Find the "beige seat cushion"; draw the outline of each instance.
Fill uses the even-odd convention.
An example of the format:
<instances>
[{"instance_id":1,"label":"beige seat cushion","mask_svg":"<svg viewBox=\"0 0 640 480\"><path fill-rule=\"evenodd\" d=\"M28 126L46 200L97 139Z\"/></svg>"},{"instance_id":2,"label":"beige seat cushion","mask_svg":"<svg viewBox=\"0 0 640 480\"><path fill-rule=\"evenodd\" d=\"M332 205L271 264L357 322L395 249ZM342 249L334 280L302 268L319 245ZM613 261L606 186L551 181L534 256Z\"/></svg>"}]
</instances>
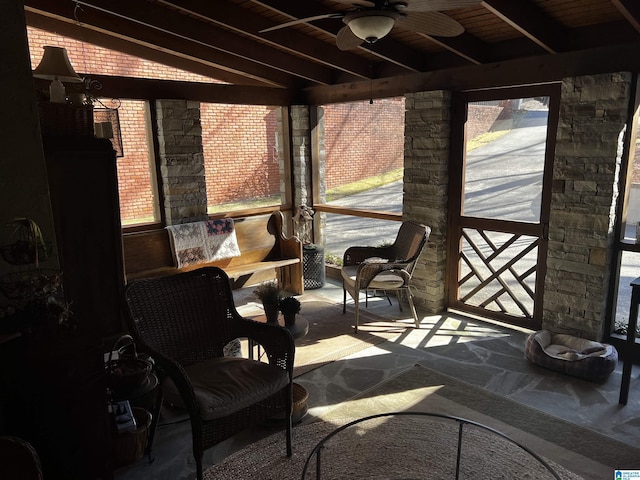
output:
<instances>
[{"instance_id":1,"label":"beige seat cushion","mask_svg":"<svg viewBox=\"0 0 640 480\"><path fill-rule=\"evenodd\" d=\"M403 281L400 277L386 272L382 272L375 277L366 288L371 289L376 289L381 290L390 289L396 289L402 287ZM341 273L345 285L353 288L355 285L358 266L347 266L342 268Z\"/></svg>"},{"instance_id":2,"label":"beige seat cushion","mask_svg":"<svg viewBox=\"0 0 640 480\"><path fill-rule=\"evenodd\" d=\"M208 420L223 417L240 410L273 395L289 384L289 377L286 371L278 367L265 363L243 358L230 357L212 359L184 368L192 383L201 412L202 418ZM168 377L163 384L163 389L165 400L173 405L184 408L184 404L172 380Z\"/></svg>"}]
</instances>

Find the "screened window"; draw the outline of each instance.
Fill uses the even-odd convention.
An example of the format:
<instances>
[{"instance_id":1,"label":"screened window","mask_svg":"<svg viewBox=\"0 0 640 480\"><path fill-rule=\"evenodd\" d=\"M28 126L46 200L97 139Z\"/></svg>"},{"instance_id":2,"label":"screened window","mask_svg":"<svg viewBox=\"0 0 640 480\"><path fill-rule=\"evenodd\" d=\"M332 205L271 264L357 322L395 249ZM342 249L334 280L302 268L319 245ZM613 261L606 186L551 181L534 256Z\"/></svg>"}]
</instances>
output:
<instances>
[{"instance_id":1,"label":"screened window","mask_svg":"<svg viewBox=\"0 0 640 480\"><path fill-rule=\"evenodd\" d=\"M121 221L124 226L147 223L159 222L157 191L154 172L154 155L149 133L149 107L147 101L127 100L122 100L118 112L119 123L122 140L122 156L117 159L118 181ZM110 106L109 100L102 99L105 105Z\"/></svg>"},{"instance_id":2,"label":"screened window","mask_svg":"<svg viewBox=\"0 0 640 480\"><path fill-rule=\"evenodd\" d=\"M329 259L341 259L345 249L353 245L370 245L375 246L393 242L399 226L396 221L358 217L357 209L363 210L398 213L402 213L404 158L404 125L405 103L404 97L375 100L372 104L366 101L327 105L323 106L324 129L323 136L325 152L325 182L326 204L352 210L352 215L327 214L324 232L325 251Z\"/></svg>"},{"instance_id":3,"label":"screened window","mask_svg":"<svg viewBox=\"0 0 640 480\"><path fill-rule=\"evenodd\" d=\"M208 213L213 213L279 205L286 203L281 180L284 170L281 134L281 107L265 106L214 104L201 103L201 120L207 194Z\"/></svg>"}]
</instances>

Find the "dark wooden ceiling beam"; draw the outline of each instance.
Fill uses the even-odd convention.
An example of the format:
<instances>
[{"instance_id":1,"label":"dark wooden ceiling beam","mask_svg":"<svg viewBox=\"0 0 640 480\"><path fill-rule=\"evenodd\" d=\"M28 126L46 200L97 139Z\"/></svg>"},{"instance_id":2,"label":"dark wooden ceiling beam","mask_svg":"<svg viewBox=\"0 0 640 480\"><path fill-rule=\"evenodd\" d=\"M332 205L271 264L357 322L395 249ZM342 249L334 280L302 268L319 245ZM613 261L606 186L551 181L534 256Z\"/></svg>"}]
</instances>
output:
<instances>
[{"instance_id":1,"label":"dark wooden ceiling beam","mask_svg":"<svg viewBox=\"0 0 640 480\"><path fill-rule=\"evenodd\" d=\"M243 37L188 16L174 13L169 16L166 8L147 2L132 2L128 0L78 0L85 10L94 9L141 26L152 28L169 35L215 49L225 54L233 55L245 60L251 61L304 79L319 84L328 84L332 83L333 72L328 68L313 62L255 42Z\"/></svg>"},{"instance_id":2,"label":"dark wooden ceiling beam","mask_svg":"<svg viewBox=\"0 0 640 480\"><path fill-rule=\"evenodd\" d=\"M500 18L529 39L550 53L555 53L563 51L563 47L565 40L565 33L560 25L547 15L543 11L527 0L521 0L517 2L510 0L485 0L480 4L492 13Z\"/></svg>"},{"instance_id":3,"label":"dark wooden ceiling beam","mask_svg":"<svg viewBox=\"0 0 640 480\"><path fill-rule=\"evenodd\" d=\"M622 13L625 18L633 27L637 32L640 32L640 5L637 0L611 0L614 6Z\"/></svg>"},{"instance_id":4,"label":"dark wooden ceiling beam","mask_svg":"<svg viewBox=\"0 0 640 480\"><path fill-rule=\"evenodd\" d=\"M151 48L205 63L230 72L259 80L266 85L289 88L301 87L299 81L296 77L260 64L195 43L191 43L173 36L160 32L159 30L128 22L120 18L87 8L79 16L79 21L73 17L73 5L70 1L65 6L54 0L25 0L25 10L74 24L80 23L85 29L93 30Z\"/></svg>"},{"instance_id":5,"label":"dark wooden ceiling beam","mask_svg":"<svg viewBox=\"0 0 640 480\"><path fill-rule=\"evenodd\" d=\"M77 24L61 21L26 9L25 14L27 25L43 30L119 52L125 52L129 55L214 79L223 82L242 85L257 86L266 86L266 82L237 74L171 53L151 48L100 32L82 27Z\"/></svg>"},{"instance_id":6,"label":"dark wooden ceiling beam","mask_svg":"<svg viewBox=\"0 0 640 480\"><path fill-rule=\"evenodd\" d=\"M472 89L484 89L557 82L567 77L622 71L640 71L640 43L636 42L624 45L595 48L587 51L570 52L552 55L548 54L478 66L461 67L436 71L350 84L334 85L330 87L315 87L306 89L307 97L305 103L311 105L319 105L399 96L409 92L440 90L462 91Z\"/></svg>"},{"instance_id":7,"label":"dark wooden ceiling beam","mask_svg":"<svg viewBox=\"0 0 640 480\"><path fill-rule=\"evenodd\" d=\"M273 23L263 17L226 0L218 0L214 3L206 0L160 0L163 5L170 5L174 8L191 14L262 41L266 41L273 46L277 46L289 52L341 71L345 73L363 78L369 78L370 72L369 63L362 57L346 52L340 52L335 46L322 41L311 38L294 30L280 30L262 34L258 32L263 29L268 28Z\"/></svg>"},{"instance_id":8,"label":"dark wooden ceiling beam","mask_svg":"<svg viewBox=\"0 0 640 480\"><path fill-rule=\"evenodd\" d=\"M91 79L101 83L102 87L95 95L104 98L117 98L153 101L157 99L182 99L210 103L222 103L227 104L287 106L298 102L294 91L276 88L235 85L208 84L204 83L124 77L118 76L91 75ZM34 79L36 86L46 88L50 82L44 80Z\"/></svg>"}]
</instances>

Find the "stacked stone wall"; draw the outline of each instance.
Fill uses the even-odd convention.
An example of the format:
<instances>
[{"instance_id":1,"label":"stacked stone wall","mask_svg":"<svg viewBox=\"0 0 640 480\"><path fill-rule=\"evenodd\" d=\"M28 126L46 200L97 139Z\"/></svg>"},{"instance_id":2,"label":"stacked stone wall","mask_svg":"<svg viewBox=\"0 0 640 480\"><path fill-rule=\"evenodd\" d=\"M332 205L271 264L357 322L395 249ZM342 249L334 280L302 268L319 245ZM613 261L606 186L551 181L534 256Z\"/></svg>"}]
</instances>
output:
<instances>
[{"instance_id":1,"label":"stacked stone wall","mask_svg":"<svg viewBox=\"0 0 640 480\"><path fill-rule=\"evenodd\" d=\"M164 208L167 225L171 225L207 219L207 203L202 142L202 132L200 122L200 106L198 102L179 100L156 100L158 128L158 137L161 177L164 196Z\"/></svg>"},{"instance_id":2,"label":"stacked stone wall","mask_svg":"<svg viewBox=\"0 0 640 480\"><path fill-rule=\"evenodd\" d=\"M413 283L416 303L424 307L428 312L435 313L443 311L445 304L445 283L449 166L452 97L449 91L433 91L406 95L405 132L405 149L403 219L416 221L431 227L431 236L414 272Z\"/></svg>"},{"instance_id":3,"label":"stacked stone wall","mask_svg":"<svg viewBox=\"0 0 640 480\"><path fill-rule=\"evenodd\" d=\"M631 73L614 73L564 79L562 86L560 118L557 136L553 176L554 180L550 219L548 260L545 281L543 327L558 332L563 332L598 340L602 338L604 330L609 273L610 254L613 242L613 228L618 197L618 183L624 136L627 126Z\"/></svg>"}]
</instances>

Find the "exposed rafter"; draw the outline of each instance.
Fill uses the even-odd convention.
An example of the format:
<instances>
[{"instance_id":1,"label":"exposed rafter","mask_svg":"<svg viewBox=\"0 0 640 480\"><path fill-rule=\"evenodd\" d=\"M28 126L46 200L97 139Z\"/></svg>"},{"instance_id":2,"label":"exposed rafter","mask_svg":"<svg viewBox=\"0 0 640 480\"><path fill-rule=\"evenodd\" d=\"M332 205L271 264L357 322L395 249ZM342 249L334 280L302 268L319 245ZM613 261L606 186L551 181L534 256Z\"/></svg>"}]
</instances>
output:
<instances>
[{"instance_id":1,"label":"exposed rafter","mask_svg":"<svg viewBox=\"0 0 640 480\"><path fill-rule=\"evenodd\" d=\"M529 65L536 78L553 77L544 67L554 63L558 55L576 53L594 72L592 50L611 47L611 52L633 52L640 41L640 8L635 0L491 0L470 2L440 13L462 26L465 33L452 37L428 35L428 21L417 16L412 22L411 12L384 37L371 45L365 42L351 50L340 50L336 45L336 36L345 25L340 19L345 12L374 5L373 0L307 0L298 2L286 0L94 0L24 0L28 23L33 26L143 58L183 69L238 86L248 87L244 96L251 102L273 94L277 102L304 98L311 91L313 99L357 98L395 93L407 87L422 88L439 82L410 82L410 78L442 79L454 89L469 84L448 76L505 71L505 65ZM260 33L264 29L294 19L304 19L319 15L324 18L295 24L284 29ZM162 91L182 91L174 85L162 84ZM614 61L624 64L625 58L614 56ZM77 5L83 6L76 17L73 12ZM273 88L288 91L275 94ZM215 92L210 96L217 99L221 93ZM456 5L438 2L433 5ZM423 0L406 0L409 4ZM127 85L124 78L118 85Z\"/></svg>"},{"instance_id":2,"label":"exposed rafter","mask_svg":"<svg viewBox=\"0 0 640 480\"><path fill-rule=\"evenodd\" d=\"M637 1L633 0L611 0L612 2L624 16L637 32L640 32L640 5Z\"/></svg>"},{"instance_id":3,"label":"exposed rafter","mask_svg":"<svg viewBox=\"0 0 640 480\"><path fill-rule=\"evenodd\" d=\"M482 2L482 5L526 37L550 53L557 53L563 51L562 45L564 44L564 33L561 27L551 18L546 15L539 9L529 2L525 0L516 3L509 0L487 0Z\"/></svg>"}]
</instances>

